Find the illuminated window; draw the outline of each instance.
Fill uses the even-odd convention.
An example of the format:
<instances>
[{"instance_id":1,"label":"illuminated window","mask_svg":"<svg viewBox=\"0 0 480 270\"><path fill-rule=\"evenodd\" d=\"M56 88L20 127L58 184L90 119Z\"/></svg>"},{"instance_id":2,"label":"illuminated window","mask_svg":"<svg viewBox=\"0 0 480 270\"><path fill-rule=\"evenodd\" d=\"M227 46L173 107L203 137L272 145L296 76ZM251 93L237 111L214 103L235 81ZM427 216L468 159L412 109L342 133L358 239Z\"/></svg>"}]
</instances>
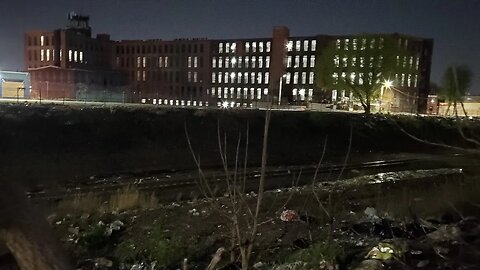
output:
<instances>
[{"instance_id":1,"label":"illuminated window","mask_svg":"<svg viewBox=\"0 0 480 270\"><path fill-rule=\"evenodd\" d=\"M292 91L292 95L296 100L296 97L298 93L298 89L296 88L295 87Z\"/></svg>"},{"instance_id":2,"label":"illuminated window","mask_svg":"<svg viewBox=\"0 0 480 270\"><path fill-rule=\"evenodd\" d=\"M62 49L61 48L59 52L60 60L61 62L63 58L63 56Z\"/></svg>"},{"instance_id":3,"label":"illuminated window","mask_svg":"<svg viewBox=\"0 0 480 270\"><path fill-rule=\"evenodd\" d=\"M44 61L45 55L44 56L45 52L44 49L41 49L40 60L40 61Z\"/></svg>"},{"instance_id":4,"label":"illuminated window","mask_svg":"<svg viewBox=\"0 0 480 270\"><path fill-rule=\"evenodd\" d=\"M250 51L250 43L248 42L246 42L245 46L245 50L248 54Z\"/></svg>"},{"instance_id":5,"label":"illuminated window","mask_svg":"<svg viewBox=\"0 0 480 270\"><path fill-rule=\"evenodd\" d=\"M169 64L169 60L168 62L169 59L168 56L165 56L165 60L164 63L166 68L167 68Z\"/></svg>"},{"instance_id":6,"label":"illuminated window","mask_svg":"<svg viewBox=\"0 0 480 270\"><path fill-rule=\"evenodd\" d=\"M335 67L337 67L338 68L340 64L340 60L339 55L335 55L334 59L334 63Z\"/></svg>"},{"instance_id":7,"label":"illuminated window","mask_svg":"<svg viewBox=\"0 0 480 270\"><path fill-rule=\"evenodd\" d=\"M412 68L413 67L413 63L414 59L412 55L409 60L409 67Z\"/></svg>"},{"instance_id":8,"label":"illuminated window","mask_svg":"<svg viewBox=\"0 0 480 270\"><path fill-rule=\"evenodd\" d=\"M348 50L349 48L349 42L350 40L349 39L345 39L344 42L344 50Z\"/></svg>"},{"instance_id":9,"label":"illuminated window","mask_svg":"<svg viewBox=\"0 0 480 270\"><path fill-rule=\"evenodd\" d=\"M55 61L55 51L56 50L52 49L52 60Z\"/></svg>"},{"instance_id":10,"label":"illuminated window","mask_svg":"<svg viewBox=\"0 0 480 270\"><path fill-rule=\"evenodd\" d=\"M230 77L231 83L235 83L236 76L234 72L232 72L231 74L230 72Z\"/></svg>"},{"instance_id":11,"label":"illuminated window","mask_svg":"<svg viewBox=\"0 0 480 270\"><path fill-rule=\"evenodd\" d=\"M192 58L190 55L187 60L187 67L191 68L192 66Z\"/></svg>"},{"instance_id":12,"label":"illuminated window","mask_svg":"<svg viewBox=\"0 0 480 270\"><path fill-rule=\"evenodd\" d=\"M352 57L351 62L351 66L353 67L357 66L356 65L357 58L356 57Z\"/></svg>"},{"instance_id":13,"label":"illuminated window","mask_svg":"<svg viewBox=\"0 0 480 270\"><path fill-rule=\"evenodd\" d=\"M230 66L230 58L229 57L225 57L225 68L229 68Z\"/></svg>"},{"instance_id":14,"label":"illuminated window","mask_svg":"<svg viewBox=\"0 0 480 270\"><path fill-rule=\"evenodd\" d=\"M244 76L244 82L247 83L248 83L249 79L248 72L245 72L243 78Z\"/></svg>"},{"instance_id":15,"label":"illuminated window","mask_svg":"<svg viewBox=\"0 0 480 270\"><path fill-rule=\"evenodd\" d=\"M306 72L302 72L301 75L301 82L302 84L306 84L306 78L307 80L306 76L307 78L306 73Z\"/></svg>"},{"instance_id":16,"label":"illuminated window","mask_svg":"<svg viewBox=\"0 0 480 270\"><path fill-rule=\"evenodd\" d=\"M409 87L413 86L412 85L412 75L410 74L408 74L407 85Z\"/></svg>"},{"instance_id":17,"label":"illuminated window","mask_svg":"<svg viewBox=\"0 0 480 270\"><path fill-rule=\"evenodd\" d=\"M264 83L267 84L269 83L269 72L266 72L264 76Z\"/></svg>"},{"instance_id":18,"label":"illuminated window","mask_svg":"<svg viewBox=\"0 0 480 270\"><path fill-rule=\"evenodd\" d=\"M357 39L356 38L352 40L352 48L353 50L357 50Z\"/></svg>"},{"instance_id":19,"label":"illuminated window","mask_svg":"<svg viewBox=\"0 0 480 270\"><path fill-rule=\"evenodd\" d=\"M294 66L295 68L299 67L300 58L297 54L297 56L295 56L295 62Z\"/></svg>"},{"instance_id":20,"label":"illuminated window","mask_svg":"<svg viewBox=\"0 0 480 270\"><path fill-rule=\"evenodd\" d=\"M216 83L216 77L217 75L214 71L212 74L212 79L211 77L212 83Z\"/></svg>"},{"instance_id":21,"label":"illuminated window","mask_svg":"<svg viewBox=\"0 0 480 270\"><path fill-rule=\"evenodd\" d=\"M312 52L316 51L316 40L312 40L311 43L311 50Z\"/></svg>"},{"instance_id":22,"label":"illuminated window","mask_svg":"<svg viewBox=\"0 0 480 270\"><path fill-rule=\"evenodd\" d=\"M356 74L357 73L354 72L350 73L350 79L351 83L354 83L356 78Z\"/></svg>"},{"instance_id":23,"label":"illuminated window","mask_svg":"<svg viewBox=\"0 0 480 270\"><path fill-rule=\"evenodd\" d=\"M372 68L373 68L374 64L374 57L372 56L370 56L369 63L369 67Z\"/></svg>"},{"instance_id":24,"label":"illuminated window","mask_svg":"<svg viewBox=\"0 0 480 270\"><path fill-rule=\"evenodd\" d=\"M239 58L238 56L238 67L241 68L242 68L242 64L243 58L241 55Z\"/></svg>"},{"instance_id":25,"label":"illuminated window","mask_svg":"<svg viewBox=\"0 0 480 270\"><path fill-rule=\"evenodd\" d=\"M141 79L141 73L138 69L137 74L137 81L140 81Z\"/></svg>"},{"instance_id":26,"label":"illuminated window","mask_svg":"<svg viewBox=\"0 0 480 270\"><path fill-rule=\"evenodd\" d=\"M384 45L384 38L380 38L379 41L379 49L383 49Z\"/></svg>"},{"instance_id":27,"label":"illuminated window","mask_svg":"<svg viewBox=\"0 0 480 270\"><path fill-rule=\"evenodd\" d=\"M195 72L193 72L193 81L196 82L198 81L198 74L195 70Z\"/></svg>"},{"instance_id":28,"label":"illuminated window","mask_svg":"<svg viewBox=\"0 0 480 270\"><path fill-rule=\"evenodd\" d=\"M218 83L222 83L222 81L223 75L222 77L222 72L219 72L218 75Z\"/></svg>"},{"instance_id":29,"label":"illuminated window","mask_svg":"<svg viewBox=\"0 0 480 270\"><path fill-rule=\"evenodd\" d=\"M303 49L306 53L308 50L308 40L304 40L303 45Z\"/></svg>"},{"instance_id":30,"label":"illuminated window","mask_svg":"<svg viewBox=\"0 0 480 270\"><path fill-rule=\"evenodd\" d=\"M46 61L50 61L50 49L47 49L46 52Z\"/></svg>"},{"instance_id":31,"label":"illuminated window","mask_svg":"<svg viewBox=\"0 0 480 270\"><path fill-rule=\"evenodd\" d=\"M406 74L402 73L401 78L401 86L405 86L405 75Z\"/></svg>"},{"instance_id":32,"label":"illuminated window","mask_svg":"<svg viewBox=\"0 0 480 270\"><path fill-rule=\"evenodd\" d=\"M415 69L418 70L419 70L419 57L416 57Z\"/></svg>"},{"instance_id":33,"label":"illuminated window","mask_svg":"<svg viewBox=\"0 0 480 270\"><path fill-rule=\"evenodd\" d=\"M303 101L305 100L305 88L304 90L303 88L299 90L300 100Z\"/></svg>"},{"instance_id":34,"label":"illuminated window","mask_svg":"<svg viewBox=\"0 0 480 270\"><path fill-rule=\"evenodd\" d=\"M223 97L222 96L222 88L220 87L218 87L218 92L217 93L219 98Z\"/></svg>"},{"instance_id":35,"label":"illuminated window","mask_svg":"<svg viewBox=\"0 0 480 270\"><path fill-rule=\"evenodd\" d=\"M223 59L224 58L220 57L218 59L218 68L222 68L223 66Z\"/></svg>"},{"instance_id":36,"label":"illuminated window","mask_svg":"<svg viewBox=\"0 0 480 270\"><path fill-rule=\"evenodd\" d=\"M289 72L287 73L286 74L285 80L286 84L290 84L291 78L291 73Z\"/></svg>"},{"instance_id":37,"label":"illuminated window","mask_svg":"<svg viewBox=\"0 0 480 270\"><path fill-rule=\"evenodd\" d=\"M225 46L225 52L228 53L230 52L230 43L226 43Z\"/></svg>"},{"instance_id":38,"label":"illuminated window","mask_svg":"<svg viewBox=\"0 0 480 270\"><path fill-rule=\"evenodd\" d=\"M301 50L301 41L296 41L295 45L295 49L297 52Z\"/></svg>"},{"instance_id":39,"label":"illuminated window","mask_svg":"<svg viewBox=\"0 0 480 270\"><path fill-rule=\"evenodd\" d=\"M258 58L258 66L259 68L263 68L263 58L264 57L260 56Z\"/></svg>"},{"instance_id":40,"label":"illuminated window","mask_svg":"<svg viewBox=\"0 0 480 270\"><path fill-rule=\"evenodd\" d=\"M249 68L249 56L245 56L245 67L248 68Z\"/></svg>"},{"instance_id":41,"label":"illuminated window","mask_svg":"<svg viewBox=\"0 0 480 270\"><path fill-rule=\"evenodd\" d=\"M223 43L219 43L219 53L223 53Z\"/></svg>"},{"instance_id":42,"label":"illuminated window","mask_svg":"<svg viewBox=\"0 0 480 270\"><path fill-rule=\"evenodd\" d=\"M303 67L307 67L308 63L308 56L306 55L304 55L302 61L302 65Z\"/></svg>"},{"instance_id":43,"label":"illuminated window","mask_svg":"<svg viewBox=\"0 0 480 270\"><path fill-rule=\"evenodd\" d=\"M338 39L336 41L336 49L339 50L341 49L341 41L342 40Z\"/></svg>"},{"instance_id":44,"label":"illuminated window","mask_svg":"<svg viewBox=\"0 0 480 270\"><path fill-rule=\"evenodd\" d=\"M236 43L232 43L230 47L232 53L235 53L236 49Z\"/></svg>"},{"instance_id":45,"label":"illuminated window","mask_svg":"<svg viewBox=\"0 0 480 270\"><path fill-rule=\"evenodd\" d=\"M78 58L78 52L76 51L74 51L74 62L77 62Z\"/></svg>"},{"instance_id":46,"label":"illuminated window","mask_svg":"<svg viewBox=\"0 0 480 270\"><path fill-rule=\"evenodd\" d=\"M225 72L224 75L224 83L228 83L229 81L229 77L228 72Z\"/></svg>"},{"instance_id":47,"label":"illuminated window","mask_svg":"<svg viewBox=\"0 0 480 270\"><path fill-rule=\"evenodd\" d=\"M366 49L367 39L366 38L362 38L361 45L361 50L365 50Z\"/></svg>"},{"instance_id":48,"label":"illuminated window","mask_svg":"<svg viewBox=\"0 0 480 270\"><path fill-rule=\"evenodd\" d=\"M337 72L334 72L332 75L332 76L334 79L334 84L338 84L338 77L339 77Z\"/></svg>"},{"instance_id":49,"label":"illuminated window","mask_svg":"<svg viewBox=\"0 0 480 270\"><path fill-rule=\"evenodd\" d=\"M315 55L311 55L310 58L310 67L314 67L315 65Z\"/></svg>"},{"instance_id":50,"label":"illuminated window","mask_svg":"<svg viewBox=\"0 0 480 270\"><path fill-rule=\"evenodd\" d=\"M268 95L268 88L264 88L263 91L263 93L265 96Z\"/></svg>"},{"instance_id":51,"label":"illuminated window","mask_svg":"<svg viewBox=\"0 0 480 270\"><path fill-rule=\"evenodd\" d=\"M272 42L268 41L266 43L266 52L270 52L271 50L271 43Z\"/></svg>"},{"instance_id":52,"label":"illuminated window","mask_svg":"<svg viewBox=\"0 0 480 270\"><path fill-rule=\"evenodd\" d=\"M143 65L144 69L145 68L147 64L147 60L146 57L143 57L142 61Z\"/></svg>"},{"instance_id":53,"label":"illuminated window","mask_svg":"<svg viewBox=\"0 0 480 270\"><path fill-rule=\"evenodd\" d=\"M257 46L256 42L252 42L252 52L254 52L255 54Z\"/></svg>"},{"instance_id":54,"label":"illuminated window","mask_svg":"<svg viewBox=\"0 0 480 270\"><path fill-rule=\"evenodd\" d=\"M263 42L259 42L258 44L259 48L259 52L263 52L264 50L264 43Z\"/></svg>"},{"instance_id":55,"label":"illuminated window","mask_svg":"<svg viewBox=\"0 0 480 270\"><path fill-rule=\"evenodd\" d=\"M348 65L348 59L345 55L342 59L343 67L347 67Z\"/></svg>"},{"instance_id":56,"label":"illuminated window","mask_svg":"<svg viewBox=\"0 0 480 270\"><path fill-rule=\"evenodd\" d=\"M311 100L313 96L313 89L309 88L311 89L308 89L308 99Z\"/></svg>"},{"instance_id":57,"label":"illuminated window","mask_svg":"<svg viewBox=\"0 0 480 270\"><path fill-rule=\"evenodd\" d=\"M251 84L255 84L255 73L253 72L251 72L250 76L250 80Z\"/></svg>"},{"instance_id":58,"label":"illuminated window","mask_svg":"<svg viewBox=\"0 0 480 270\"><path fill-rule=\"evenodd\" d=\"M364 67L365 62L365 58L363 57L364 56L360 57L360 67Z\"/></svg>"},{"instance_id":59,"label":"illuminated window","mask_svg":"<svg viewBox=\"0 0 480 270\"><path fill-rule=\"evenodd\" d=\"M231 67L234 68L236 63L237 63L237 61L235 57L232 57L231 62Z\"/></svg>"},{"instance_id":60,"label":"illuminated window","mask_svg":"<svg viewBox=\"0 0 480 270\"><path fill-rule=\"evenodd\" d=\"M83 62L83 52L79 52L79 56L80 62L84 63Z\"/></svg>"},{"instance_id":61,"label":"illuminated window","mask_svg":"<svg viewBox=\"0 0 480 270\"><path fill-rule=\"evenodd\" d=\"M190 71L187 73L187 81L190 82L192 81L192 75Z\"/></svg>"},{"instance_id":62,"label":"illuminated window","mask_svg":"<svg viewBox=\"0 0 480 270\"><path fill-rule=\"evenodd\" d=\"M314 82L314 72L309 72L309 84L313 84Z\"/></svg>"},{"instance_id":63,"label":"illuminated window","mask_svg":"<svg viewBox=\"0 0 480 270\"><path fill-rule=\"evenodd\" d=\"M370 44L370 49L374 49L375 45L375 39L373 39L375 38L371 39Z\"/></svg>"},{"instance_id":64,"label":"illuminated window","mask_svg":"<svg viewBox=\"0 0 480 270\"><path fill-rule=\"evenodd\" d=\"M358 75L358 79L359 85L363 85L363 83L364 73L359 73Z\"/></svg>"},{"instance_id":65,"label":"illuminated window","mask_svg":"<svg viewBox=\"0 0 480 270\"><path fill-rule=\"evenodd\" d=\"M417 87L418 79L418 75L415 75L414 78L414 87Z\"/></svg>"},{"instance_id":66,"label":"illuminated window","mask_svg":"<svg viewBox=\"0 0 480 270\"><path fill-rule=\"evenodd\" d=\"M262 84L262 80L263 76L262 78L262 74L263 73L259 72L257 74L257 82L258 84Z\"/></svg>"},{"instance_id":67,"label":"illuminated window","mask_svg":"<svg viewBox=\"0 0 480 270\"><path fill-rule=\"evenodd\" d=\"M287 59L287 67L290 68L292 64L292 56L288 56Z\"/></svg>"},{"instance_id":68,"label":"illuminated window","mask_svg":"<svg viewBox=\"0 0 480 270\"><path fill-rule=\"evenodd\" d=\"M143 81L146 81L146 71L143 71L142 73L142 77Z\"/></svg>"},{"instance_id":69,"label":"illuminated window","mask_svg":"<svg viewBox=\"0 0 480 270\"><path fill-rule=\"evenodd\" d=\"M224 90L224 96L223 94L224 98L228 98L228 88L225 87L223 90Z\"/></svg>"},{"instance_id":70,"label":"illuminated window","mask_svg":"<svg viewBox=\"0 0 480 270\"><path fill-rule=\"evenodd\" d=\"M257 99L261 99L261 95L262 91L261 93L261 88L257 88Z\"/></svg>"},{"instance_id":71,"label":"illuminated window","mask_svg":"<svg viewBox=\"0 0 480 270\"><path fill-rule=\"evenodd\" d=\"M256 67L256 56L252 56L251 61L251 67L254 68Z\"/></svg>"},{"instance_id":72,"label":"illuminated window","mask_svg":"<svg viewBox=\"0 0 480 270\"><path fill-rule=\"evenodd\" d=\"M137 57L137 67L141 67L141 57Z\"/></svg>"},{"instance_id":73,"label":"illuminated window","mask_svg":"<svg viewBox=\"0 0 480 270\"><path fill-rule=\"evenodd\" d=\"M403 58L403 62L402 67L405 68L407 64L407 58L405 55Z\"/></svg>"},{"instance_id":74,"label":"illuminated window","mask_svg":"<svg viewBox=\"0 0 480 270\"><path fill-rule=\"evenodd\" d=\"M270 56L266 56L266 68L269 68L270 66Z\"/></svg>"},{"instance_id":75,"label":"illuminated window","mask_svg":"<svg viewBox=\"0 0 480 270\"><path fill-rule=\"evenodd\" d=\"M217 60L215 57L213 58L212 59L212 67L215 68L216 68Z\"/></svg>"},{"instance_id":76,"label":"illuminated window","mask_svg":"<svg viewBox=\"0 0 480 270\"><path fill-rule=\"evenodd\" d=\"M294 76L293 80L293 84L298 84L298 72L295 72L293 78Z\"/></svg>"}]
</instances>

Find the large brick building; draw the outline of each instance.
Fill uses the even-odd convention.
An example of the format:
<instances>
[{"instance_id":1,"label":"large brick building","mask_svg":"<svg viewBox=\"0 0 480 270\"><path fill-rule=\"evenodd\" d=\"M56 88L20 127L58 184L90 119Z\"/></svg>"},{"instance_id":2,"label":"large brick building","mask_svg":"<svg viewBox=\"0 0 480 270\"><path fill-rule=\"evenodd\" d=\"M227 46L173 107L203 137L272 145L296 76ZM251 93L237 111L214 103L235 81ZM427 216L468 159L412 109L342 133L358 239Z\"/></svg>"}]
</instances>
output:
<instances>
[{"instance_id":1,"label":"large brick building","mask_svg":"<svg viewBox=\"0 0 480 270\"><path fill-rule=\"evenodd\" d=\"M67 28L50 32L28 32L25 37L25 50L26 66L32 74L32 97L48 92L49 97L85 98L81 93L96 92L121 93L124 101L180 106L209 106L250 107L261 106L267 102L284 105L307 105L313 102L342 102L351 96L342 89L326 94L315 86L315 67L322 49L331 42L338 42L342 48L364 42L356 35L342 36L320 35L299 37L291 36L287 27L275 27L272 37L262 38L217 40L199 39L179 39L167 41L157 39L112 41L105 33L92 39L88 18L71 14ZM401 73L397 75L397 92L384 95L390 105L389 110L404 111L424 111L428 93L433 40L395 34L377 35L378 40L387 35L399 39L399 45L415 52L415 58L398 60L404 65L416 65L415 73Z\"/></svg>"}]
</instances>

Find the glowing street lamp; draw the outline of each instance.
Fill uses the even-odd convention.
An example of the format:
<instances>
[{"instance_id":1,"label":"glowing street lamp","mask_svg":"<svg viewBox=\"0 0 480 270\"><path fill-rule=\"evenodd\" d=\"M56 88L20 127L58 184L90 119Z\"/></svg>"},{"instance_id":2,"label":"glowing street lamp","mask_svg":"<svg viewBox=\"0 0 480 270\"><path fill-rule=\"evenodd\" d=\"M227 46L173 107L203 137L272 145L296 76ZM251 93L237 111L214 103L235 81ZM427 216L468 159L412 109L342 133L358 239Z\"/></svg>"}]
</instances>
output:
<instances>
[{"instance_id":1,"label":"glowing street lamp","mask_svg":"<svg viewBox=\"0 0 480 270\"><path fill-rule=\"evenodd\" d=\"M387 89L391 89L393 86L393 81L388 79L387 79L385 80L384 80L383 84L383 88Z\"/></svg>"}]
</instances>

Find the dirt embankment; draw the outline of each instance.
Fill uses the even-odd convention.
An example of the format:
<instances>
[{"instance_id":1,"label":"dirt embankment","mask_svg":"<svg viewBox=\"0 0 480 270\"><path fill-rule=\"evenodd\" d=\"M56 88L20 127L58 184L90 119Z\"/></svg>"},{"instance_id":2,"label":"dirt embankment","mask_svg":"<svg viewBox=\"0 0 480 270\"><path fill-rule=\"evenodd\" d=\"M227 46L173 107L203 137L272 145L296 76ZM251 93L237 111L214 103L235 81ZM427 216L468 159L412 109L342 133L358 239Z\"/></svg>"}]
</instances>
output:
<instances>
[{"instance_id":1,"label":"dirt embankment","mask_svg":"<svg viewBox=\"0 0 480 270\"><path fill-rule=\"evenodd\" d=\"M142 108L92 108L53 107L41 106L0 106L0 166L2 178L26 183L83 179L92 175L134 171L179 169L190 168L194 165L188 147L185 130L187 130L195 151L205 167L220 165L218 134L219 129L222 143L226 140L230 161L234 160L235 148L240 136L240 155L244 154L247 128L249 136L248 159L251 164L259 164L265 111L203 110ZM418 136L433 141L468 146L466 142L461 138L455 120L438 118L387 116L370 116L350 114L303 112L273 112L269 140L269 164L291 164L310 163L318 161L327 137L327 158L344 157L349 144L350 130L352 131L352 154L362 155L373 152L426 152L434 149L414 141L401 132L397 124ZM466 134L480 131L480 124L471 120Z\"/></svg>"}]
</instances>

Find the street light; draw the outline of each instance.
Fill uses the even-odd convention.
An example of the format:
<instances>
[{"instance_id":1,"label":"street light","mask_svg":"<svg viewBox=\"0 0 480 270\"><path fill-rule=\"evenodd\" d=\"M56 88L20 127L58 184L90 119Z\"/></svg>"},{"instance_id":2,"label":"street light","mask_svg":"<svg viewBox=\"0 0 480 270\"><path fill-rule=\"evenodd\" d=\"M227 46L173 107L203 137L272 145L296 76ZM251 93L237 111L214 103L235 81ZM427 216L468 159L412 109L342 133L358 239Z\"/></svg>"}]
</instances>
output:
<instances>
[{"instance_id":1,"label":"street light","mask_svg":"<svg viewBox=\"0 0 480 270\"><path fill-rule=\"evenodd\" d=\"M280 107L281 101L282 88L283 78L287 77L286 76L286 74L283 74L280 78L279 87L279 91L278 104Z\"/></svg>"}]
</instances>

